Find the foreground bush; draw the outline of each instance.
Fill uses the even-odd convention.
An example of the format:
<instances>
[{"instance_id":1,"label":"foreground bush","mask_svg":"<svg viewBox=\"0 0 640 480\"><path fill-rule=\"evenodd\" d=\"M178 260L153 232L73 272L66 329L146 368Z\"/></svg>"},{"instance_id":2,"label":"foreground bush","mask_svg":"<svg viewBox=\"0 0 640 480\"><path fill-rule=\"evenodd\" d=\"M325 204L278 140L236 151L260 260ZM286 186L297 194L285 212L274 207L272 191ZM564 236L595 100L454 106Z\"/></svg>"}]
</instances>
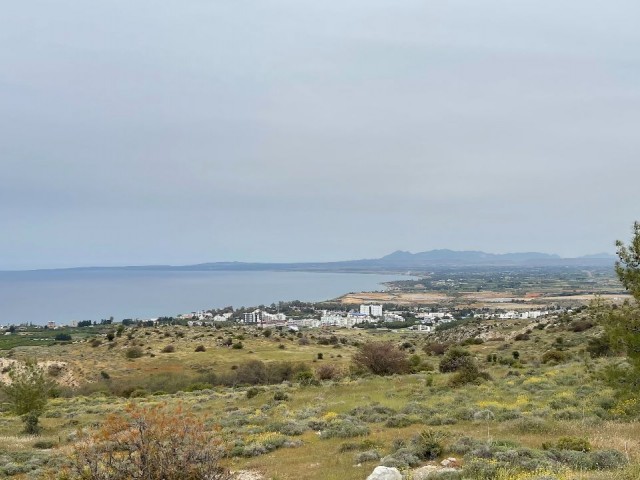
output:
<instances>
[{"instance_id":1,"label":"foreground bush","mask_svg":"<svg viewBox=\"0 0 640 480\"><path fill-rule=\"evenodd\" d=\"M359 368L370 372L376 375L387 375L408 373L409 365L406 354L391 342L369 342L362 345L359 350L353 356L353 363Z\"/></svg>"},{"instance_id":2,"label":"foreground bush","mask_svg":"<svg viewBox=\"0 0 640 480\"><path fill-rule=\"evenodd\" d=\"M220 466L219 461L223 454L222 444L216 433L206 430L202 421L179 407L171 408L165 406L148 408L130 405L124 414L111 414L98 431L84 436L75 446L65 478L81 480L123 480L127 479L154 480L226 480L231 478L229 472Z\"/></svg>"},{"instance_id":3,"label":"foreground bush","mask_svg":"<svg viewBox=\"0 0 640 480\"><path fill-rule=\"evenodd\" d=\"M4 384L0 384L0 389L7 402L9 410L16 415L20 416L24 424L24 433L31 434L36 434L40 431L39 422L39 418L44 411L48 400L49 394L52 390L53 384L47 377L44 371L33 362L28 362L25 366L12 368L9 372L10 383Z\"/></svg>"}]
</instances>

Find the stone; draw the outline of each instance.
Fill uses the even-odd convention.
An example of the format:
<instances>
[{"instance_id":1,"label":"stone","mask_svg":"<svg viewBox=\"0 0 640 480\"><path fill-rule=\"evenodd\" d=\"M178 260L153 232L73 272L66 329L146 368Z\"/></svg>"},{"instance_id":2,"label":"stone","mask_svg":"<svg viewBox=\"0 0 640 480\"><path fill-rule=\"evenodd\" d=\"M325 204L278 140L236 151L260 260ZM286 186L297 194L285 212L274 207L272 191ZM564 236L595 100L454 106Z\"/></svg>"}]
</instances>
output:
<instances>
[{"instance_id":1,"label":"stone","mask_svg":"<svg viewBox=\"0 0 640 480\"><path fill-rule=\"evenodd\" d=\"M402 480L402 475L397 468L390 467L378 466L374 470L367 478L367 480Z\"/></svg>"},{"instance_id":2,"label":"stone","mask_svg":"<svg viewBox=\"0 0 640 480\"><path fill-rule=\"evenodd\" d=\"M439 463L444 467L449 467L454 468L459 466L459 463L457 459L453 457L450 457L440 462L442 463Z\"/></svg>"},{"instance_id":3,"label":"stone","mask_svg":"<svg viewBox=\"0 0 640 480\"><path fill-rule=\"evenodd\" d=\"M438 470L438 467L431 465L427 465L416 469L412 472L411 479L414 480L428 480L430 475L434 472Z\"/></svg>"}]
</instances>

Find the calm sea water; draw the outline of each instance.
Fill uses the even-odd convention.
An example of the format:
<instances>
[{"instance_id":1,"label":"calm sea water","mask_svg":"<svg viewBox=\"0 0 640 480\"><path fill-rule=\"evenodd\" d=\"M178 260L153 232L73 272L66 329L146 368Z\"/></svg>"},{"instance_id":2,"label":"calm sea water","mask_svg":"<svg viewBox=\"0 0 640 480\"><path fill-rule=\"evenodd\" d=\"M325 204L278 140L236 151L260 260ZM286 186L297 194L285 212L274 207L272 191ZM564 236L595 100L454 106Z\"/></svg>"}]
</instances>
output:
<instances>
[{"instance_id":1,"label":"calm sea water","mask_svg":"<svg viewBox=\"0 0 640 480\"><path fill-rule=\"evenodd\" d=\"M401 278L397 276L370 274L283 272L221 272L116 271L56 270L51 271L0 272L0 324L30 322L41 325L49 321L68 323L73 320L98 320L112 316L117 320L124 318L145 318L174 315L209 308L250 306L290 300L315 301L330 299L349 292L383 290L382 282Z\"/></svg>"}]
</instances>

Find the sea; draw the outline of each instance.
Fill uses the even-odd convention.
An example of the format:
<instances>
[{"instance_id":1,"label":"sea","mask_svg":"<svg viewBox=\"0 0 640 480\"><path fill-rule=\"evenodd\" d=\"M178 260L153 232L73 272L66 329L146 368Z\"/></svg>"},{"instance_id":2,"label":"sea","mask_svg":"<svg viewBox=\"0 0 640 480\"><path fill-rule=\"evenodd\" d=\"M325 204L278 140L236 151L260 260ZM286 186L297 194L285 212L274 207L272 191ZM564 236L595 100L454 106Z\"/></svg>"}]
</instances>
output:
<instances>
[{"instance_id":1,"label":"sea","mask_svg":"<svg viewBox=\"0 0 640 480\"><path fill-rule=\"evenodd\" d=\"M64 270L17 271L0 272L0 324L4 325L25 323L42 324L52 321L62 325L81 320L100 320L112 317L117 321L125 318L142 319L176 315L204 309L265 305L290 300L317 301L332 299L351 292L385 290L384 282L407 278L396 275L344 273L252 271L173 271L100 269L70 269Z\"/></svg>"}]
</instances>

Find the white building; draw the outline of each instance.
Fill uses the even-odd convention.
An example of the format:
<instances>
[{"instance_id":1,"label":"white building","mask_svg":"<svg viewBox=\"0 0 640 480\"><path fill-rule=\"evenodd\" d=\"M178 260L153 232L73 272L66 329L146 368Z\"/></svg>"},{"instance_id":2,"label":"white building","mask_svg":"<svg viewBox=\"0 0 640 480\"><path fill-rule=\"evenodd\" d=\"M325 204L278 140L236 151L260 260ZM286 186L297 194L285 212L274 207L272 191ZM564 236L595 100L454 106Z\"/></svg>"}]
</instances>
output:
<instances>
[{"instance_id":1,"label":"white building","mask_svg":"<svg viewBox=\"0 0 640 480\"><path fill-rule=\"evenodd\" d=\"M262 313L259 309L252 312L246 313L243 314L243 323L248 324L252 324L259 323L261 320L261 313Z\"/></svg>"},{"instance_id":2,"label":"white building","mask_svg":"<svg viewBox=\"0 0 640 480\"><path fill-rule=\"evenodd\" d=\"M402 316L397 314L391 313L387 313L385 314L384 315L384 320L387 322L404 322L405 318Z\"/></svg>"},{"instance_id":3,"label":"white building","mask_svg":"<svg viewBox=\"0 0 640 480\"><path fill-rule=\"evenodd\" d=\"M366 315L370 315L374 317L379 317L383 315L383 312L382 305L369 305L361 304L360 307L359 312L362 314Z\"/></svg>"}]
</instances>

